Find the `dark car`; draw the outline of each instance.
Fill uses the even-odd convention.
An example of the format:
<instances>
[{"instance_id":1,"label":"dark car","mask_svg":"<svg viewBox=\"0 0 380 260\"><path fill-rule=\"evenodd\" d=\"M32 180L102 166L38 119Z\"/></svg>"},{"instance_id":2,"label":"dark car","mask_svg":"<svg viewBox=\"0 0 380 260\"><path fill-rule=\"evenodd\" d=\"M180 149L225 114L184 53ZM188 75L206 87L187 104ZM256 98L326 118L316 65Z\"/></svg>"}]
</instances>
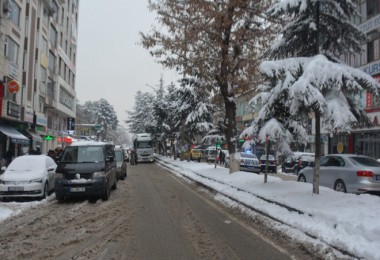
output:
<instances>
[{"instance_id":1,"label":"dark car","mask_svg":"<svg viewBox=\"0 0 380 260\"><path fill-rule=\"evenodd\" d=\"M268 172L278 173L277 172L277 162L274 156L269 154L268 157ZM267 161L267 156L268 155L264 154L260 157L259 165L260 163L260 168L261 172L265 172L266 164L267 164L266 159Z\"/></svg>"},{"instance_id":2,"label":"dark car","mask_svg":"<svg viewBox=\"0 0 380 260\"><path fill-rule=\"evenodd\" d=\"M117 189L117 183L116 162L115 158L114 145L101 142L89 141L78 141L65 148L62 155L59 159L55 177L55 191L56 199L60 201L66 198L77 197L86 197L92 199L100 198L103 200L108 200L110 193L110 189Z\"/></svg>"},{"instance_id":3,"label":"dark car","mask_svg":"<svg viewBox=\"0 0 380 260\"><path fill-rule=\"evenodd\" d=\"M308 166L313 166L315 161L315 154L313 153L299 152L294 152L286 157L283 166L283 172L287 173L291 172L292 173L298 174L299 171L304 168Z\"/></svg>"},{"instance_id":4,"label":"dark car","mask_svg":"<svg viewBox=\"0 0 380 260\"><path fill-rule=\"evenodd\" d=\"M121 180L124 180L127 176L127 166L128 158L125 153L125 150L122 148L116 148L114 149L115 153L115 157L117 169L117 178Z\"/></svg>"}]
</instances>

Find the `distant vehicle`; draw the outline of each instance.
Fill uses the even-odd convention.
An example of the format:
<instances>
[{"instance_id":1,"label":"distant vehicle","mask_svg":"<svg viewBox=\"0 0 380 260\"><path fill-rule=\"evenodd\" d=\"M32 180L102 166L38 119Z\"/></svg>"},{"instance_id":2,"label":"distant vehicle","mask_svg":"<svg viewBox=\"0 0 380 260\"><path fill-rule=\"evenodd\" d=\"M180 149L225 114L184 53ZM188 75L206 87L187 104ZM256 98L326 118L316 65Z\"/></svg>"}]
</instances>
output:
<instances>
[{"instance_id":1,"label":"distant vehicle","mask_svg":"<svg viewBox=\"0 0 380 260\"><path fill-rule=\"evenodd\" d=\"M373 158L361 155L349 154L330 154L332 155L327 155L321 158L320 165L320 185L331 188L337 191L353 193L380 193L380 163ZM313 183L314 167L306 167L299 172L298 181Z\"/></svg>"},{"instance_id":2,"label":"distant vehicle","mask_svg":"<svg viewBox=\"0 0 380 260\"><path fill-rule=\"evenodd\" d=\"M4 166L5 172L0 177L0 197L4 198L27 197L33 197L43 199L47 197L49 193L54 190L54 176L57 166L53 159L46 155L24 155L14 159L6 169Z\"/></svg>"},{"instance_id":3,"label":"distant vehicle","mask_svg":"<svg viewBox=\"0 0 380 260\"><path fill-rule=\"evenodd\" d=\"M283 171L286 173L292 172L293 173L298 174L299 171L304 168L308 166L313 166L315 161L315 155L314 153L300 152L293 152L293 153L287 156L284 161L283 166Z\"/></svg>"},{"instance_id":4,"label":"distant vehicle","mask_svg":"<svg viewBox=\"0 0 380 260\"><path fill-rule=\"evenodd\" d=\"M274 156L274 155L269 154L268 159L268 172L278 173L277 172L277 162ZM260 157L259 165L260 163L260 168L262 172L265 172L266 164L267 164L266 159L267 161L267 156L268 155L264 154Z\"/></svg>"},{"instance_id":5,"label":"distant vehicle","mask_svg":"<svg viewBox=\"0 0 380 260\"><path fill-rule=\"evenodd\" d=\"M136 152L137 158L137 162L155 162L154 145L152 135L148 133L138 133L140 134L136 134L133 140L133 145Z\"/></svg>"},{"instance_id":6,"label":"distant vehicle","mask_svg":"<svg viewBox=\"0 0 380 260\"><path fill-rule=\"evenodd\" d=\"M95 199L100 198L107 201L110 195L110 189L117 189L117 178L114 145L102 142L90 141L78 141L69 146L66 146L61 157L58 161L58 165L55 177L55 191L56 199L59 201L72 197L86 197L90 199Z\"/></svg>"},{"instance_id":7,"label":"distant vehicle","mask_svg":"<svg viewBox=\"0 0 380 260\"><path fill-rule=\"evenodd\" d=\"M114 149L115 153L116 167L117 174L117 178L121 180L124 180L127 176L127 162L128 162L127 158L128 158L126 154L127 154L123 148L116 148Z\"/></svg>"},{"instance_id":8,"label":"distant vehicle","mask_svg":"<svg viewBox=\"0 0 380 260\"><path fill-rule=\"evenodd\" d=\"M216 159L218 150L214 147L208 147L205 151L206 162L214 162Z\"/></svg>"},{"instance_id":9,"label":"distant vehicle","mask_svg":"<svg viewBox=\"0 0 380 260\"><path fill-rule=\"evenodd\" d=\"M196 160L200 162L202 158L202 153L200 149L193 148L192 150L191 148L190 156L190 160Z\"/></svg>"},{"instance_id":10,"label":"distant vehicle","mask_svg":"<svg viewBox=\"0 0 380 260\"><path fill-rule=\"evenodd\" d=\"M240 152L240 170L243 171L248 171L258 173L260 173L260 168L259 161L256 155L251 153Z\"/></svg>"}]
</instances>

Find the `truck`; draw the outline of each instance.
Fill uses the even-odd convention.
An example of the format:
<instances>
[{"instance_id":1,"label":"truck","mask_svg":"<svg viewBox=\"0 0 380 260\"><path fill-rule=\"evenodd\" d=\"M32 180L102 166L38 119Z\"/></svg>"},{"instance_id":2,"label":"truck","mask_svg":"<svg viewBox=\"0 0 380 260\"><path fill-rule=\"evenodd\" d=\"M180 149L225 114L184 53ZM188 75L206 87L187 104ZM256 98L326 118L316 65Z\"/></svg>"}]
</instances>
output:
<instances>
[{"instance_id":1,"label":"truck","mask_svg":"<svg viewBox=\"0 0 380 260\"><path fill-rule=\"evenodd\" d=\"M154 141L151 134L149 133L139 133L134 136L133 140L133 144L134 150L137 156L137 162L153 162L155 161L154 152Z\"/></svg>"}]
</instances>

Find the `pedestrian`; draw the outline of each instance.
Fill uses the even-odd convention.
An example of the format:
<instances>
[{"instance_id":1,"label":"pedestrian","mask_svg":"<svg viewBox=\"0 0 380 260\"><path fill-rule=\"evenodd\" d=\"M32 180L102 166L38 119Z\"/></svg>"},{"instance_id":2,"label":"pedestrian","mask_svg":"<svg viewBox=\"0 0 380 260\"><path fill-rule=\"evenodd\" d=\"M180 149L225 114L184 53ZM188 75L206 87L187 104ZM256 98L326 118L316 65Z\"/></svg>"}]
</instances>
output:
<instances>
[{"instance_id":1,"label":"pedestrian","mask_svg":"<svg viewBox=\"0 0 380 260\"><path fill-rule=\"evenodd\" d=\"M56 159L56 155L54 150L51 149L49 150L47 155L53 159L54 161Z\"/></svg>"},{"instance_id":2,"label":"pedestrian","mask_svg":"<svg viewBox=\"0 0 380 260\"><path fill-rule=\"evenodd\" d=\"M222 164L224 160L223 158L223 154L224 154L222 150L220 150L219 153L219 163Z\"/></svg>"},{"instance_id":3,"label":"pedestrian","mask_svg":"<svg viewBox=\"0 0 380 260\"><path fill-rule=\"evenodd\" d=\"M130 163L131 165L135 165L136 163L136 157L135 159L136 155L134 148L131 148L130 151L131 158L130 159Z\"/></svg>"}]
</instances>

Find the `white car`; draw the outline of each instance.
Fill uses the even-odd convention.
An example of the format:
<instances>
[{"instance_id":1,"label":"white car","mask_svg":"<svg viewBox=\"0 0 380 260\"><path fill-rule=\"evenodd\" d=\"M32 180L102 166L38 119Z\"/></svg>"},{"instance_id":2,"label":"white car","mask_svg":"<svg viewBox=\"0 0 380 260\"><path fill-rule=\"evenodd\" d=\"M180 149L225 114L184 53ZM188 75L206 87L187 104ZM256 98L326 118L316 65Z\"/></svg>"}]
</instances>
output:
<instances>
[{"instance_id":1,"label":"white car","mask_svg":"<svg viewBox=\"0 0 380 260\"><path fill-rule=\"evenodd\" d=\"M46 155L26 155L15 158L0 177L0 198L30 197L33 197L43 199L54 189L54 177L57 166L53 159Z\"/></svg>"}]
</instances>

